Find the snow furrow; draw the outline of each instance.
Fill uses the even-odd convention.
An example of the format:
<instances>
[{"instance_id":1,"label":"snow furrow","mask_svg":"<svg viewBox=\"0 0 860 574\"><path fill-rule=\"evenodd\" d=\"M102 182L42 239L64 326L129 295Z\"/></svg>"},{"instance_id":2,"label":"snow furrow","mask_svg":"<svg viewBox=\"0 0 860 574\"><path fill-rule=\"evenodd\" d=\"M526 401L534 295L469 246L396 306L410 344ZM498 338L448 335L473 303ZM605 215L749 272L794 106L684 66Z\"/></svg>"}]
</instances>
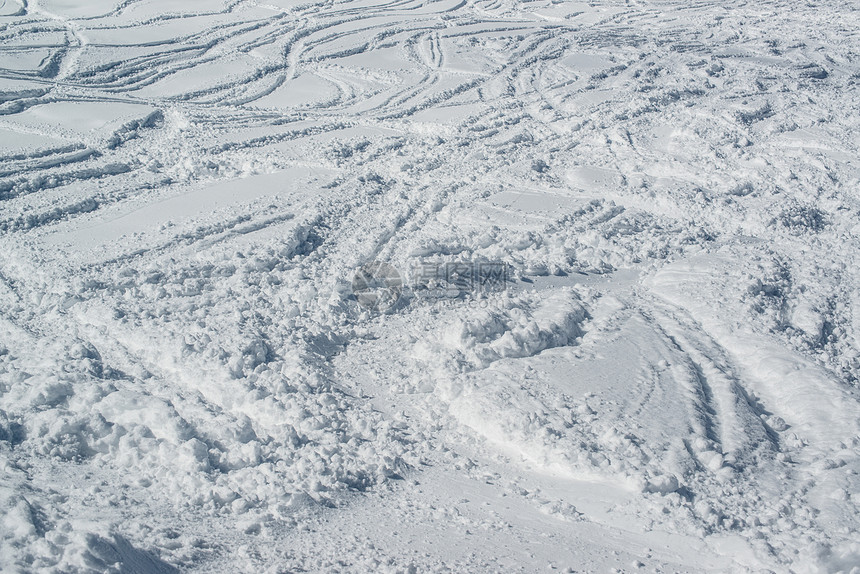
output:
<instances>
[{"instance_id":1,"label":"snow furrow","mask_svg":"<svg viewBox=\"0 0 860 574\"><path fill-rule=\"evenodd\" d=\"M27 572L153 571L476 572L588 571L851 572L860 567L860 314L857 84L860 80L860 13L848 2L560 2L549 0L241 0L222 2L7 0L0 14L0 570Z\"/></svg>"}]
</instances>

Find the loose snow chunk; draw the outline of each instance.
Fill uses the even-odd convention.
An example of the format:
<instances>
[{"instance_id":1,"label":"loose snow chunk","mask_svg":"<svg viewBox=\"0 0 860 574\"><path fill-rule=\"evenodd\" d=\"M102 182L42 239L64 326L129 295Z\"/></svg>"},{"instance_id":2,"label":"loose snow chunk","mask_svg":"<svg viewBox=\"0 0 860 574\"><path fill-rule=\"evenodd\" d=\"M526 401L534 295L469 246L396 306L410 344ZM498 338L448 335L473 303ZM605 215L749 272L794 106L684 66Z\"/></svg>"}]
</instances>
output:
<instances>
[{"instance_id":1,"label":"loose snow chunk","mask_svg":"<svg viewBox=\"0 0 860 574\"><path fill-rule=\"evenodd\" d=\"M141 426L146 428L157 438L166 440L177 444L191 438L189 425L175 410L172 406L158 398L141 394L133 391L121 390L106 396L95 408L107 421L130 429L135 426Z\"/></svg>"},{"instance_id":2,"label":"loose snow chunk","mask_svg":"<svg viewBox=\"0 0 860 574\"><path fill-rule=\"evenodd\" d=\"M644 488L645 492L664 494L668 494L677 491L680 486L678 479L672 475L662 475L651 478L647 481Z\"/></svg>"},{"instance_id":3,"label":"loose snow chunk","mask_svg":"<svg viewBox=\"0 0 860 574\"><path fill-rule=\"evenodd\" d=\"M471 363L477 366L485 366L499 359L532 356L546 349L571 344L582 335L581 326L587 314L577 295L572 290L564 289L540 299L526 296L523 300L511 299L504 301L493 307L456 320L441 336L442 343L448 350L464 356Z\"/></svg>"}]
</instances>

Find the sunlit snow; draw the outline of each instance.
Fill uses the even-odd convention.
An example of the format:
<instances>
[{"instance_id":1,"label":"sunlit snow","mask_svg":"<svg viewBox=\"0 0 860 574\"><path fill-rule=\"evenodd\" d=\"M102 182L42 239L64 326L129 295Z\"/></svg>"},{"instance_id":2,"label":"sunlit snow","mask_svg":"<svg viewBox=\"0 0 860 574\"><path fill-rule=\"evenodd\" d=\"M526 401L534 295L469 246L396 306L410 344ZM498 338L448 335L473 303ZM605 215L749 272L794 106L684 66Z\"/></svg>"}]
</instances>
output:
<instances>
[{"instance_id":1,"label":"sunlit snow","mask_svg":"<svg viewBox=\"0 0 860 574\"><path fill-rule=\"evenodd\" d=\"M741 2L498 0L97 0L0 0L0 571L5 572L860 572L860 12L855 1Z\"/></svg>"}]
</instances>

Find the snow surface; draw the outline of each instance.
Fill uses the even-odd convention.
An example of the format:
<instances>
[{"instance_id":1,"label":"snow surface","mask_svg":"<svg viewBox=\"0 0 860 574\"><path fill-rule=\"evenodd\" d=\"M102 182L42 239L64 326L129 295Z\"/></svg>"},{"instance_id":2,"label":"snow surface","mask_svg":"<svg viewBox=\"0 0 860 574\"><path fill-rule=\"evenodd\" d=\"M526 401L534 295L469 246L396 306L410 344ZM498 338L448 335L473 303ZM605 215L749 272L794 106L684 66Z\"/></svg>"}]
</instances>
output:
<instances>
[{"instance_id":1,"label":"snow surface","mask_svg":"<svg viewBox=\"0 0 860 574\"><path fill-rule=\"evenodd\" d=\"M860 10L855 2L833 0L742 2L495 0L200 0L180 4L163 0L5 0L0 12L0 572L860 572ZM361 305L351 286L358 269L374 260L397 268L405 284L398 302L382 312ZM418 273L454 264L470 273L488 264L508 274L502 289L481 290L458 275L423 284Z\"/></svg>"}]
</instances>

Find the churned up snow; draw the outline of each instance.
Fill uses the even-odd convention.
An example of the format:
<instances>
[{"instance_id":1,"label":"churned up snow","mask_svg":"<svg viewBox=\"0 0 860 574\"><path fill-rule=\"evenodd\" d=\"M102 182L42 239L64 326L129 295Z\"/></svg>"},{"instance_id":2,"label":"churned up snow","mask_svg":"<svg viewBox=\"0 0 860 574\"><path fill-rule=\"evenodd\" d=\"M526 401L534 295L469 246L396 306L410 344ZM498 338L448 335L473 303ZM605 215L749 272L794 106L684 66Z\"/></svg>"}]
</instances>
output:
<instances>
[{"instance_id":1,"label":"churned up snow","mask_svg":"<svg viewBox=\"0 0 860 574\"><path fill-rule=\"evenodd\" d=\"M8 0L0 1L0 572L860 572L860 10L855 2L836 0L698 3L669 0L265 0Z\"/></svg>"}]
</instances>

